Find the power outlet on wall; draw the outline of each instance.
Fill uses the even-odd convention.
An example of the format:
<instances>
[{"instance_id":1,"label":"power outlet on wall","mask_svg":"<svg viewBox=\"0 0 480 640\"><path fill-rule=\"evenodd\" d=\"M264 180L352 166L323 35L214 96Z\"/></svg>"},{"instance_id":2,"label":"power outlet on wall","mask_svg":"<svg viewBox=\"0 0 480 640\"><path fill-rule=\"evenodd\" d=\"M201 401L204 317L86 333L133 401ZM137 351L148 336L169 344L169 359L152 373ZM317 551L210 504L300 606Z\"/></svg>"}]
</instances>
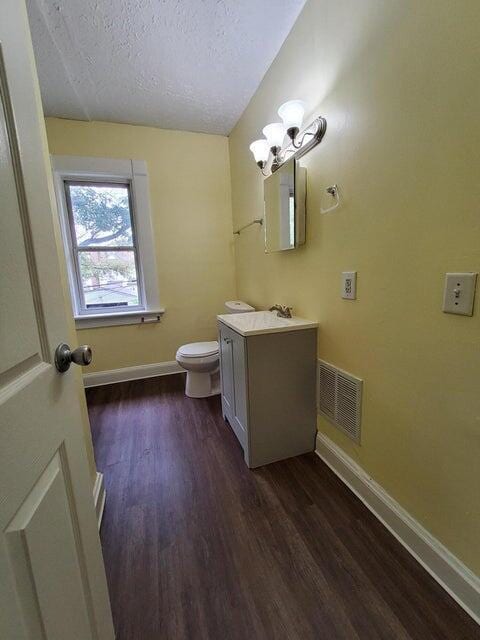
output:
<instances>
[{"instance_id":1,"label":"power outlet on wall","mask_svg":"<svg viewBox=\"0 0 480 640\"><path fill-rule=\"evenodd\" d=\"M342 272L341 297L345 299L356 299L356 282L357 272L353 271L347 272Z\"/></svg>"}]
</instances>

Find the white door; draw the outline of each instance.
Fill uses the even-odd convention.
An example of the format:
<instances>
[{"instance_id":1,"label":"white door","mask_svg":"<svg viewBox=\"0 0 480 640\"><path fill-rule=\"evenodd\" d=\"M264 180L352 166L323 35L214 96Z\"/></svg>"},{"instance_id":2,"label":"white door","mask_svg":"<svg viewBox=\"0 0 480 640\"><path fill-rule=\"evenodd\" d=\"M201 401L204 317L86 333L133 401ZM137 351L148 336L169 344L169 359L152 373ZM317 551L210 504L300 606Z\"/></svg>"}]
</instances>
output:
<instances>
[{"instance_id":1,"label":"white door","mask_svg":"<svg viewBox=\"0 0 480 640\"><path fill-rule=\"evenodd\" d=\"M112 640L114 635L82 430L79 401L72 368L61 375L54 366L55 347L68 338L65 304L62 294L54 232L49 170L43 119L24 0L2 0L0 24L0 439L0 636L3 640Z\"/></svg>"}]
</instances>

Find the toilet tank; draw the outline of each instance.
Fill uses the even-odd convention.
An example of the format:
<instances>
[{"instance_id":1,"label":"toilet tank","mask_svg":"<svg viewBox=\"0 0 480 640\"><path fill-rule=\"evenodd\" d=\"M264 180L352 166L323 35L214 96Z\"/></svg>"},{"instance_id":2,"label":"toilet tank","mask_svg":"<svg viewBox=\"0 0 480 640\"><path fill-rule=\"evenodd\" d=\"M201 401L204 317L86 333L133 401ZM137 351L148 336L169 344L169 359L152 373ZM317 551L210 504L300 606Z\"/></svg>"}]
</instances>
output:
<instances>
[{"instance_id":1,"label":"toilet tank","mask_svg":"<svg viewBox=\"0 0 480 640\"><path fill-rule=\"evenodd\" d=\"M228 313L243 313L256 311L253 307L246 303L242 301L238 300L234 300L225 302L225 307Z\"/></svg>"}]
</instances>

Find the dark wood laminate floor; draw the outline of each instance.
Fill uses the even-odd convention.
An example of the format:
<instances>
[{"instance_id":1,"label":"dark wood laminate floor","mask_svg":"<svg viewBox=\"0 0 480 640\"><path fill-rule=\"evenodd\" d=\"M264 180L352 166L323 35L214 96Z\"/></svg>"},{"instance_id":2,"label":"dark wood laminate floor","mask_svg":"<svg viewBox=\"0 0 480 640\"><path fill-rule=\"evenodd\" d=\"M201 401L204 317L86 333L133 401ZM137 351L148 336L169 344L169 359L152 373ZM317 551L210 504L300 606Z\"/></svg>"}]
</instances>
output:
<instances>
[{"instance_id":1,"label":"dark wood laminate floor","mask_svg":"<svg viewBox=\"0 0 480 640\"><path fill-rule=\"evenodd\" d=\"M313 453L251 471L244 464L239 444L221 416L219 397L197 400L185 398L182 374L89 389L87 395L98 469L105 474L107 500L101 535L118 640L204 639L279 640L445 640L480 639L480 628L465 614L341 482Z\"/></svg>"}]
</instances>

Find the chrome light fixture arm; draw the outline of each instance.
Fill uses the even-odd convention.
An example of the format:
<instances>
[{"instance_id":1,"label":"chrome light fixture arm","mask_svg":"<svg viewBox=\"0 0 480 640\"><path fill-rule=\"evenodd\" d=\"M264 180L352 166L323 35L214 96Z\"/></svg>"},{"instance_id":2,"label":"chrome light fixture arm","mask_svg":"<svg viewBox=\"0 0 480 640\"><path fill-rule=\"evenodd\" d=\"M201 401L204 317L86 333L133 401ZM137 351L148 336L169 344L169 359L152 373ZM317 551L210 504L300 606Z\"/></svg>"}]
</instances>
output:
<instances>
[{"instance_id":1,"label":"chrome light fixture arm","mask_svg":"<svg viewBox=\"0 0 480 640\"><path fill-rule=\"evenodd\" d=\"M326 131L327 123L325 118L319 116L307 127L300 134L297 132L292 139L291 146L297 151L293 154L299 157L308 151L314 146L320 142L324 136ZM306 136L312 136L311 140L305 142ZM298 153L301 149L304 153Z\"/></svg>"},{"instance_id":2,"label":"chrome light fixture arm","mask_svg":"<svg viewBox=\"0 0 480 640\"><path fill-rule=\"evenodd\" d=\"M258 160L257 165L260 169L262 173L265 177L268 177L269 174L264 172L267 165L267 162L263 161L259 161Z\"/></svg>"},{"instance_id":3,"label":"chrome light fixture arm","mask_svg":"<svg viewBox=\"0 0 480 640\"><path fill-rule=\"evenodd\" d=\"M276 149L276 153L272 153L273 159L271 167L272 174L288 159L293 157L300 158L321 142L326 132L327 126L327 122L324 117L319 116L309 125L303 129L301 133L296 133L292 130L287 131L291 141L288 145L282 148ZM306 141L307 137L311 139ZM265 175L264 171L262 170L263 175Z\"/></svg>"}]
</instances>

